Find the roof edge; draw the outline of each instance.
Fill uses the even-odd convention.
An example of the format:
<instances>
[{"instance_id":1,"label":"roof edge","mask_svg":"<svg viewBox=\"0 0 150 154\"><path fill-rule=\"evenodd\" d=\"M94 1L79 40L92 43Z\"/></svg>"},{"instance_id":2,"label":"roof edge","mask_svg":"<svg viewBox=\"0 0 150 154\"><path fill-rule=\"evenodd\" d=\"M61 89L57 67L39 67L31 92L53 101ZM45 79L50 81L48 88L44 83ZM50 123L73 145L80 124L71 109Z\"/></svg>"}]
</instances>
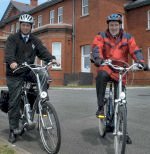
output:
<instances>
[{"instance_id":1,"label":"roof edge","mask_svg":"<svg viewBox=\"0 0 150 154\"><path fill-rule=\"evenodd\" d=\"M126 11L134 9L148 5L150 5L150 1L148 0L146 1L145 1L137 3L131 3L127 4L124 6L125 10L128 10Z\"/></svg>"}]
</instances>

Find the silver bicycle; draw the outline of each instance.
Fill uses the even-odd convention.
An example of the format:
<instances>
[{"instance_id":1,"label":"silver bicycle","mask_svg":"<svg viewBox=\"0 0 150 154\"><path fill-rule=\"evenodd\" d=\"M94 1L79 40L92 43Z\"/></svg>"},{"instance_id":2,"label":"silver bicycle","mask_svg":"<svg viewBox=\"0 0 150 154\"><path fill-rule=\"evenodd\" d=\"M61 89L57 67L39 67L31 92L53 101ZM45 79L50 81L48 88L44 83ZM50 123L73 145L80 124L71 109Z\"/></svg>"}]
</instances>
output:
<instances>
[{"instance_id":1,"label":"silver bicycle","mask_svg":"<svg viewBox=\"0 0 150 154\"><path fill-rule=\"evenodd\" d=\"M45 82L48 84L48 69L53 63L51 62L44 66L37 65L31 64L33 65L29 65L26 63L24 63L15 70L14 72L18 71L22 69L27 69L31 71L32 71L35 76L36 80L36 83L34 84L27 81L24 81L24 86L23 84L21 95L20 112L21 116L20 121L20 126L22 129L22 134L26 131L33 129L37 126L40 134L41 140L46 151L50 154L55 154L59 151L61 143L61 131L58 117L54 107L49 100L48 90L42 90L42 88ZM42 71L42 79L39 78L39 72ZM32 98L27 96L32 92ZM33 102L31 106L31 101Z\"/></svg>"},{"instance_id":2,"label":"silver bicycle","mask_svg":"<svg viewBox=\"0 0 150 154\"><path fill-rule=\"evenodd\" d=\"M115 92L112 87L112 81L110 84L109 93L106 103L105 101L104 110L105 117L104 119L100 119L99 117L99 131L101 136L104 137L106 133L106 129L109 123L113 124L114 130L113 129L114 143L114 148L115 154L125 154L126 149L126 145L127 127L127 108L126 91L125 86L123 89L123 83L122 85L123 79L123 78L126 74L129 71L133 69L133 71L135 67L141 67L141 69L145 69L139 63L135 63L132 65L128 67L123 67L116 65L114 65L112 60L108 59L107 61L106 59L102 65L107 65L113 69L113 70L117 71L119 75L119 79L117 85L117 98L114 99L113 92Z\"/></svg>"}]
</instances>

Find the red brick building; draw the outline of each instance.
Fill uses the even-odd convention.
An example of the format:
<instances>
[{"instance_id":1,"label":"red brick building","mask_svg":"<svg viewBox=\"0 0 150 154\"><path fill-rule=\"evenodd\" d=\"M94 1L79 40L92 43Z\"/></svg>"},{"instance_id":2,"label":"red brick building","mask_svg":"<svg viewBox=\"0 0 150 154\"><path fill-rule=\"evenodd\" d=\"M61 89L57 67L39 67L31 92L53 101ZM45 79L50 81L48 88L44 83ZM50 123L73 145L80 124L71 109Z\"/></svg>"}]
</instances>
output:
<instances>
[{"instance_id":1,"label":"red brick building","mask_svg":"<svg viewBox=\"0 0 150 154\"><path fill-rule=\"evenodd\" d=\"M137 43L144 53L144 57L145 61L149 66L150 68L150 1L148 0L137 0L133 2L126 5L125 6L125 14L127 21L127 29L135 38ZM134 84L140 84L144 83L146 85L150 85L150 73L148 72L137 72L135 73L134 74ZM131 75L130 79L131 79L133 75Z\"/></svg>"},{"instance_id":2,"label":"red brick building","mask_svg":"<svg viewBox=\"0 0 150 154\"><path fill-rule=\"evenodd\" d=\"M40 5L37 5L37 0L30 0L30 4L28 5L19 2L11 1L0 23L0 57L0 67L3 67L0 70L0 77L5 77L4 74L5 71L3 59L5 39L11 33L17 32L19 28L18 19L20 14L24 12L31 14L34 18L33 33L39 37L52 54L54 54L61 63L61 67L54 67L51 72L53 79L55 85L60 85L67 84L74 81L80 84L91 84L92 78L96 73L95 69L90 63L90 52L91 48L90 46L95 35L100 31L104 31L107 27L105 20L108 15L112 13L121 13L124 17L124 28L129 30L137 37L138 32L135 32L132 26L132 20L128 14L132 11L132 9L128 10L127 7L129 7L133 2L126 6L126 12L123 6L129 1L125 0L103 0L99 1L95 0L54 0L48 1ZM3 79L0 84L5 84ZM127 28L126 21L130 22L129 23ZM137 79L141 78L138 74ZM150 6L148 3L145 7ZM147 54L144 55L147 57ZM142 41L138 41L139 43Z\"/></svg>"}]
</instances>

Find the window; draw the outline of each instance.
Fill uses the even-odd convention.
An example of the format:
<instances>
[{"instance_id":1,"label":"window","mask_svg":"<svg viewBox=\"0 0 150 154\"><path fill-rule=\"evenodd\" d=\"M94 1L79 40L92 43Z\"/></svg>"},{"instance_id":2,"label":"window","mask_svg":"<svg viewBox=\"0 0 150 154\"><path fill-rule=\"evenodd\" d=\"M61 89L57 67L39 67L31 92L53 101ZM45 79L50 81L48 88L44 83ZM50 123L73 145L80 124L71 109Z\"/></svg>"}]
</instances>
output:
<instances>
[{"instance_id":1,"label":"window","mask_svg":"<svg viewBox=\"0 0 150 154\"><path fill-rule=\"evenodd\" d=\"M62 46L61 42L53 42L52 45L52 55L54 55L59 62L60 64L60 66L52 66L52 68L56 69L60 69L61 67L61 49L62 51L61 46Z\"/></svg>"},{"instance_id":2,"label":"window","mask_svg":"<svg viewBox=\"0 0 150 154\"><path fill-rule=\"evenodd\" d=\"M150 69L150 46L148 49L148 65Z\"/></svg>"},{"instance_id":3,"label":"window","mask_svg":"<svg viewBox=\"0 0 150 154\"><path fill-rule=\"evenodd\" d=\"M54 24L54 10L51 10L50 13L50 24Z\"/></svg>"},{"instance_id":4,"label":"window","mask_svg":"<svg viewBox=\"0 0 150 154\"><path fill-rule=\"evenodd\" d=\"M58 10L58 23L63 23L63 7L59 7Z\"/></svg>"},{"instance_id":5,"label":"window","mask_svg":"<svg viewBox=\"0 0 150 154\"><path fill-rule=\"evenodd\" d=\"M90 72L90 53L91 49L90 45L85 45L81 47L81 72Z\"/></svg>"},{"instance_id":6,"label":"window","mask_svg":"<svg viewBox=\"0 0 150 154\"><path fill-rule=\"evenodd\" d=\"M89 14L89 9L88 6L89 8L88 3L89 3L88 0L82 0L82 16L85 16Z\"/></svg>"},{"instance_id":7,"label":"window","mask_svg":"<svg viewBox=\"0 0 150 154\"><path fill-rule=\"evenodd\" d=\"M36 20L37 19L33 18L33 22L34 20L33 24L32 29L35 29L36 21Z\"/></svg>"},{"instance_id":8,"label":"window","mask_svg":"<svg viewBox=\"0 0 150 154\"><path fill-rule=\"evenodd\" d=\"M150 29L150 9L148 12L148 29Z\"/></svg>"},{"instance_id":9,"label":"window","mask_svg":"<svg viewBox=\"0 0 150 154\"><path fill-rule=\"evenodd\" d=\"M42 25L42 15L39 15L38 18L38 27L41 27Z\"/></svg>"},{"instance_id":10,"label":"window","mask_svg":"<svg viewBox=\"0 0 150 154\"><path fill-rule=\"evenodd\" d=\"M16 32L20 31L19 30L19 22L17 22L16 25Z\"/></svg>"},{"instance_id":11,"label":"window","mask_svg":"<svg viewBox=\"0 0 150 154\"><path fill-rule=\"evenodd\" d=\"M13 33L15 32L15 25L13 23L10 28L10 32Z\"/></svg>"}]
</instances>

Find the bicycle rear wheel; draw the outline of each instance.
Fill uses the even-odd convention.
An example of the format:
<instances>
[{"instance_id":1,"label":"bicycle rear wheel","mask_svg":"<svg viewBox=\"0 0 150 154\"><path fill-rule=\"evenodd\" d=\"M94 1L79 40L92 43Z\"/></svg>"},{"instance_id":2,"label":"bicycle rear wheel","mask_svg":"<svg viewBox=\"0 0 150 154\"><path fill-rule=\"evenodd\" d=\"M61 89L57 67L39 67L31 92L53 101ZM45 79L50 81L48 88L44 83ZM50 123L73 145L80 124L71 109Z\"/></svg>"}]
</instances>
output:
<instances>
[{"instance_id":1,"label":"bicycle rear wheel","mask_svg":"<svg viewBox=\"0 0 150 154\"><path fill-rule=\"evenodd\" d=\"M59 151L61 142L61 133L60 126L57 114L54 107L53 106L49 101L47 101L43 103L42 108L42 113L39 119L39 130L42 142L44 146L44 147L49 154L55 154ZM44 106L44 110L43 109ZM43 112L44 111L44 114Z\"/></svg>"},{"instance_id":2,"label":"bicycle rear wheel","mask_svg":"<svg viewBox=\"0 0 150 154\"><path fill-rule=\"evenodd\" d=\"M125 154L126 144L126 139L127 129L126 131L127 127L127 120L126 109L125 105L121 105L120 107L119 105L117 119L116 133L114 137L114 144L115 154Z\"/></svg>"}]
</instances>

